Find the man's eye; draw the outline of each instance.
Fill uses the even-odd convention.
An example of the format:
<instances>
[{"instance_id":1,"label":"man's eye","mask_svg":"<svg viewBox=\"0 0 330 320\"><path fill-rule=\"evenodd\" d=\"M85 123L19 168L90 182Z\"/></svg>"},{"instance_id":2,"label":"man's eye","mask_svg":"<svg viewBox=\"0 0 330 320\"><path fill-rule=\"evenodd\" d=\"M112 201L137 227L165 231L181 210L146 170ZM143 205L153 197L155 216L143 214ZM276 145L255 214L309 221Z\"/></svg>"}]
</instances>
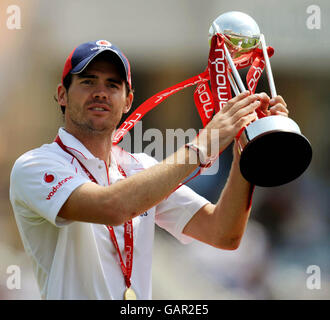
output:
<instances>
[{"instance_id":1,"label":"man's eye","mask_svg":"<svg viewBox=\"0 0 330 320\"><path fill-rule=\"evenodd\" d=\"M118 88L118 85L114 83L110 83L107 85L111 88Z\"/></svg>"},{"instance_id":2,"label":"man's eye","mask_svg":"<svg viewBox=\"0 0 330 320\"><path fill-rule=\"evenodd\" d=\"M84 80L80 83L85 84L92 84L93 83L92 80L88 79Z\"/></svg>"}]
</instances>

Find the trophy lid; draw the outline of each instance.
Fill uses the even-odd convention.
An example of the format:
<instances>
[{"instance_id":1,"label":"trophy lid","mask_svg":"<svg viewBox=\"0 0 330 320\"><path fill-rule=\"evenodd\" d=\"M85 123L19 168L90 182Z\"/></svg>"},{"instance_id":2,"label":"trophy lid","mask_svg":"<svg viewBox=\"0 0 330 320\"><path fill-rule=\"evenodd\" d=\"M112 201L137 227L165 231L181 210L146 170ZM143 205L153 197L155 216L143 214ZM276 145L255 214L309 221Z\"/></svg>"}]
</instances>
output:
<instances>
[{"instance_id":1,"label":"trophy lid","mask_svg":"<svg viewBox=\"0 0 330 320\"><path fill-rule=\"evenodd\" d=\"M219 16L213 21L210 27L209 32L209 42L210 42L214 34L219 33L224 34L227 46L231 54L234 58L238 57L241 53L245 53L250 51L259 45L260 37L260 30L258 25L254 19L248 15L242 12L236 11L230 11Z\"/></svg>"}]
</instances>

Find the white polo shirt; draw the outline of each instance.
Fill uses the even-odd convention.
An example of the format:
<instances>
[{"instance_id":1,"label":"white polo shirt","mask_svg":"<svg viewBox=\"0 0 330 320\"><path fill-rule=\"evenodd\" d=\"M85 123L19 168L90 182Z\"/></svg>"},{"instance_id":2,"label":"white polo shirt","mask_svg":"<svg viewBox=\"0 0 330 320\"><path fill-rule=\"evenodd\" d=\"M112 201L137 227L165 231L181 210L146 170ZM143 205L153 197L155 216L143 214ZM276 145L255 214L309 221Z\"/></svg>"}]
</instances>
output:
<instances>
[{"instance_id":1,"label":"white polo shirt","mask_svg":"<svg viewBox=\"0 0 330 320\"><path fill-rule=\"evenodd\" d=\"M43 145L22 155L15 163L11 173L10 188L10 199L25 250L32 259L34 270L40 290L43 299L122 299L126 287L117 252L110 239L108 228L104 225L65 220L57 215L60 209L73 191L79 186L90 181L76 159L77 158L92 174L100 185L106 186L124 178L119 172L117 164L121 166L128 177L157 163L154 159L145 154L130 154L117 147L113 147L110 167L108 171L105 162L94 157L79 141L60 127L58 134L63 143L76 158L62 150L55 142ZM183 228L195 213L209 201L197 194L186 186L182 186L159 204L133 219L133 237L134 241L133 264L131 279L132 287L136 292L138 299L151 299L152 295L151 273L152 255L155 223L169 232L183 243L187 243L193 240L182 233ZM123 225L114 228L119 247L124 258L124 230Z\"/></svg>"}]
</instances>

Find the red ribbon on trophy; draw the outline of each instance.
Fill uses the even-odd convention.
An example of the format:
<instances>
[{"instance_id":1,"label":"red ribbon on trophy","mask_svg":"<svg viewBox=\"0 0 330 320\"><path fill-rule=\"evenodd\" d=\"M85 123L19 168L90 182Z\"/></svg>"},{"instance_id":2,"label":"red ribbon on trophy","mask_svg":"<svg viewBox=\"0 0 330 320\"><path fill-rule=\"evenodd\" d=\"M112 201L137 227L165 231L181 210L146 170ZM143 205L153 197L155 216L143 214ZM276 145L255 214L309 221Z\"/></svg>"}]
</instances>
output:
<instances>
[{"instance_id":1,"label":"red ribbon on trophy","mask_svg":"<svg viewBox=\"0 0 330 320\"><path fill-rule=\"evenodd\" d=\"M237 70L249 67L246 77L246 85L251 94L255 93L258 82L264 69L266 69L270 92L272 99L277 96L275 85L269 59L274 53L274 48L266 46L265 38L257 24L250 16L238 11L231 11L223 14L213 21L209 31L210 50L206 69L201 73L160 92L150 98L137 108L117 130L113 138L113 143L117 144L130 129L148 112L171 95L185 88L196 85L194 93L194 101L204 128L217 112L218 113L232 96L232 89L236 96L246 90L245 86ZM292 181L304 172L310 163L312 156L312 149L310 143L301 133L299 126L289 117L279 116L266 116L260 109L256 109L257 119L249 124L235 136L240 154L240 169L243 177L253 185L270 187L280 185Z\"/></svg>"},{"instance_id":2,"label":"red ribbon on trophy","mask_svg":"<svg viewBox=\"0 0 330 320\"><path fill-rule=\"evenodd\" d=\"M197 85L194 94L194 101L204 128L212 118L232 97L231 90L231 85L229 79L229 75L231 71L225 56L225 40L224 35L218 33L213 36L211 40L207 69L199 74L172 86L156 94L148 99L135 109L116 131L113 137L113 144L118 144L127 132L133 128L137 122L141 120L143 116L154 108L170 96L190 86ZM248 53L240 55L238 59L233 59L236 69L240 69L251 66L246 77L247 86L251 93L254 93L261 75L265 67L265 61L263 57L263 50L256 48ZM183 184L185 184L199 175L205 169L200 168L197 173L176 188L177 189ZM270 58L274 52L273 47L268 47L267 52ZM259 118L266 116L259 110L256 110ZM252 187L251 196L248 205L250 208L253 190ZM236 140L240 135L244 129L243 127L238 134ZM210 80L211 88L208 83Z\"/></svg>"},{"instance_id":3,"label":"red ribbon on trophy","mask_svg":"<svg viewBox=\"0 0 330 320\"><path fill-rule=\"evenodd\" d=\"M212 38L209 54L208 65L205 71L197 75L170 87L156 94L148 99L132 112L131 114L116 131L113 138L113 144L119 143L125 134L134 127L137 122L141 120L143 116L154 108L170 96L190 86L197 85L194 94L194 101L204 128L212 118L232 96L228 73L230 69L224 53L225 40L223 35L219 34L215 34ZM241 69L250 66L246 79L248 87L251 93L254 93L263 70L265 66L265 62L263 58L263 51L256 47L253 51L242 55L238 59L233 59L237 69ZM266 49L270 58L273 54L274 50L271 46ZM259 111L258 116L263 117L264 115ZM211 84L211 90L209 86L208 80Z\"/></svg>"}]
</instances>

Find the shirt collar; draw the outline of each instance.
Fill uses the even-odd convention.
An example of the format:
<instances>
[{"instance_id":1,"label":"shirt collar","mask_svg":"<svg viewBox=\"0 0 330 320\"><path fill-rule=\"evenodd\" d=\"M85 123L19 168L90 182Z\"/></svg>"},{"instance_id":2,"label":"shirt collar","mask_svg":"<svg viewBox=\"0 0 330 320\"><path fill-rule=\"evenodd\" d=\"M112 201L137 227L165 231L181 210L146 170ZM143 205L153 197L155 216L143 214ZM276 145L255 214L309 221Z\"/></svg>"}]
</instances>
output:
<instances>
[{"instance_id":1,"label":"shirt collar","mask_svg":"<svg viewBox=\"0 0 330 320\"><path fill-rule=\"evenodd\" d=\"M58 130L58 134L62 142L77 159L83 163L88 163L88 160L97 160L101 161L100 159L95 157L79 140L69 133L62 127ZM110 166L117 168L119 163L125 172L127 172L136 167L138 170L142 170L141 164L137 161L135 157L121 148L113 144L111 152L111 161Z\"/></svg>"},{"instance_id":2,"label":"shirt collar","mask_svg":"<svg viewBox=\"0 0 330 320\"><path fill-rule=\"evenodd\" d=\"M62 142L69 150L78 160L82 161L90 159L97 159L79 140L69 133L62 127L58 130L58 134Z\"/></svg>"}]
</instances>

